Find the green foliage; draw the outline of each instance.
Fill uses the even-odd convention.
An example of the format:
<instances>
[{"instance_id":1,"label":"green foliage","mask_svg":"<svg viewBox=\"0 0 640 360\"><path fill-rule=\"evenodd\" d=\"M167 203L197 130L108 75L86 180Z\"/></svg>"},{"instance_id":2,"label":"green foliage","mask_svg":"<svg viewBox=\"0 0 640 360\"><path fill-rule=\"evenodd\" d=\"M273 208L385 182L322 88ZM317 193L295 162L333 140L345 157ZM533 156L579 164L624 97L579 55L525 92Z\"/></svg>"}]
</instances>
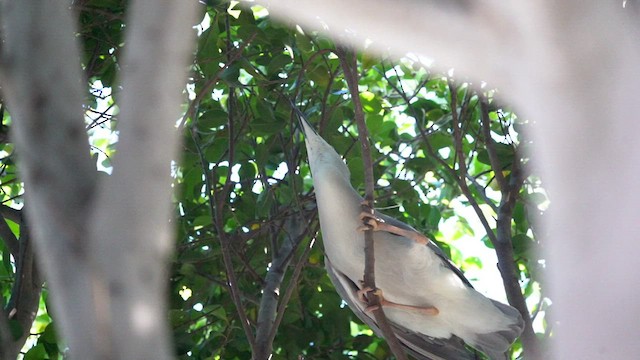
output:
<instances>
[{"instance_id":1,"label":"green foliage","mask_svg":"<svg viewBox=\"0 0 640 360\"><path fill-rule=\"evenodd\" d=\"M275 23L260 6L236 8L221 0L208 3L198 30L198 44L185 102L185 115L180 124L184 142L181 162L175 168L176 252L171 264L169 321L174 333L178 359L251 359L251 350L238 309L239 304L254 331L266 275L287 240L287 223L297 218L308 235L295 239L278 293L290 295L273 343L274 359L304 358L309 359L389 359L389 349L345 308L324 271L321 241L310 245L319 228L303 140L298 133L292 101L347 161L355 188L363 189L363 167L354 122L354 111L332 41L316 34ZM464 269L482 269L485 264L473 254L463 257L454 240L468 236L479 242L488 231L477 224L477 214L467 218L459 210L478 202L495 233L494 217L502 199L488 147L494 148L503 177L509 182L515 163L527 165L525 121L495 102L490 91L478 93L476 84L449 85L450 79L407 58L397 61L378 59L366 54L359 54L360 93L371 138L374 173L379 180L376 191L377 207L430 235ZM117 137L113 135L117 113L116 78L123 39L125 3L119 0L90 0L80 8L80 36L84 51L83 66L92 89L87 103L91 140L99 169L108 172ZM536 221L548 204L538 179L527 174L517 196L511 229L514 255L532 312L549 306L539 284L544 265L535 251L539 243ZM2 144L2 200L19 209L22 186L15 176L11 144ZM62 352L49 320L25 354L24 359L55 358ZM14 264L0 241L0 293L7 302L15 276ZM481 96L489 97L490 140L483 135ZM232 297L228 269L234 271L240 304ZM467 169L461 180L460 152ZM444 232L444 223L455 223L453 230ZM461 189L460 180L468 185L468 195ZM486 247L494 247L488 236L484 236ZM456 125L462 134L456 141ZM455 125L453 110L459 116ZM545 326L535 329L544 333Z\"/></svg>"}]
</instances>

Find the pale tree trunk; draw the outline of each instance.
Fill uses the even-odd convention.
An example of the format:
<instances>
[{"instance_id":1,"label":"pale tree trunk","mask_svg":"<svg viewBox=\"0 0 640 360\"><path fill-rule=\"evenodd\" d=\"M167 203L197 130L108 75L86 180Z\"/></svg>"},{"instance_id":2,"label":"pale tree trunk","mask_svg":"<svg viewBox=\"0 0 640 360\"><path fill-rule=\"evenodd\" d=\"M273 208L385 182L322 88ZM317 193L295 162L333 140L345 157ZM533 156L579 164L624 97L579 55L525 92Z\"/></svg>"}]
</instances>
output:
<instances>
[{"instance_id":1,"label":"pale tree trunk","mask_svg":"<svg viewBox=\"0 0 640 360\"><path fill-rule=\"evenodd\" d=\"M174 126L179 114L180 97L193 44L196 2L139 0L132 2L128 24L119 119L120 142L112 176L99 179L90 157L82 110L83 81L79 62L80 56L75 34L75 21L66 1L26 1L4 1L2 11L3 32L7 41L3 44L0 72L4 95L9 104L13 122L13 134L26 191L27 215L41 265L49 287L56 321L74 359L168 359L174 357L166 321L166 286L167 262L172 245L169 221L171 211L170 162L176 159L179 135Z\"/></svg>"},{"instance_id":2,"label":"pale tree trunk","mask_svg":"<svg viewBox=\"0 0 640 360\"><path fill-rule=\"evenodd\" d=\"M639 232L640 196L636 189L640 175L640 144L636 139L640 131L640 102L636 100L640 83L640 46L636 12L623 9L623 1L579 0L559 1L507 2L494 0L478 1L350 1L263 1L274 16L332 34L336 40L359 47L372 39L369 51L394 54L399 57L408 53L431 57L441 71L454 67L456 75L497 86L501 98L513 104L520 116L533 122L534 159L552 199L552 207L543 220L549 234L545 251L554 310L555 345L551 358L566 359L604 358L609 359L635 358L640 351L636 336L640 331L639 283L634 279L635 270L640 266L640 241L636 238ZM526 359L549 358L535 349L535 339L523 339Z\"/></svg>"}]
</instances>

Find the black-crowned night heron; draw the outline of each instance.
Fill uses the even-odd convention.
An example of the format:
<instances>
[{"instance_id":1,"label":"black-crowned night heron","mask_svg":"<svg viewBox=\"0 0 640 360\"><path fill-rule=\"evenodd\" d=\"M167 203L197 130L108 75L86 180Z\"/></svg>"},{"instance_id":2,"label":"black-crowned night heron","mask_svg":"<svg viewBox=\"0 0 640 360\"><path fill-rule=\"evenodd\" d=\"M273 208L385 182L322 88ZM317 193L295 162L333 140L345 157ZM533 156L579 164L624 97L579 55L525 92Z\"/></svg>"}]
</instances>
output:
<instances>
[{"instance_id":1,"label":"black-crowned night heron","mask_svg":"<svg viewBox=\"0 0 640 360\"><path fill-rule=\"evenodd\" d=\"M374 229L376 287L381 291L383 309L403 348L419 359L475 359L478 355L465 347L465 343L494 359L506 359L505 352L523 330L523 320L519 312L512 307L487 298L472 288L469 282L433 242L408 225L377 212L370 216L361 209L363 199L351 185L349 170L337 152L315 132L307 122L301 118L316 197L325 252L325 265L329 275L338 292L358 317L370 326L378 335L382 335L367 305L362 299L363 287L362 282L364 270L364 242L363 229L368 226Z\"/></svg>"}]
</instances>

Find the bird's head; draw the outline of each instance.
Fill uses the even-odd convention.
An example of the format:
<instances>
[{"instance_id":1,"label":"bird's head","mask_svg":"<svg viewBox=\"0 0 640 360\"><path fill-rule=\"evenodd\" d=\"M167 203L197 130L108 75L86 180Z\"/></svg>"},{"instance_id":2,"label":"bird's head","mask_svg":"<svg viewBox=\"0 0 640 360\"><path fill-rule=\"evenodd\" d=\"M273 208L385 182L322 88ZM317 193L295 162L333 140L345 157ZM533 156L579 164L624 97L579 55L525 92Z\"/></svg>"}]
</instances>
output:
<instances>
[{"instance_id":1,"label":"bird's head","mask_svg":"<svg viewBox=\"0 0 640 360\"><path fill-rule=\"evenodd\" d=\"M305 142L312 174L316 180L325 176L339 176L343 178L348 182L350 179L350 171L340 156L331 145L326 142L313 128L304 118L300 117L300 123L306 138Z\"/></svg>"}]
</instances>

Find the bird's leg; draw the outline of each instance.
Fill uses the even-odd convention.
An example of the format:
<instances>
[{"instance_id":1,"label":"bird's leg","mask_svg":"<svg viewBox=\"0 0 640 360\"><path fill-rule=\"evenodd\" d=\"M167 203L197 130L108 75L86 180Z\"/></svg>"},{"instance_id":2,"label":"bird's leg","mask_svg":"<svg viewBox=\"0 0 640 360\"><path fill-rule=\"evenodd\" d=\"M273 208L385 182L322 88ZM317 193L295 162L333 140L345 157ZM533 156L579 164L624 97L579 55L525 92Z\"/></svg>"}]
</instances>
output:
<instances>
[{"instance_id":1,"label":"bird's leg","mask_svg":"<svg viewBox=\"0 0 640 360\"><path fill-rule=\"evenodd\" d=\"M362 289L357 291L357 293L359 300L366 303L368 302L365 297L366 293L372 292L379 297L380 306L405 310L420 313L426 315L434 316L439 314L439 310L433 306L417 306L400 304L386 300L381 289L371 289L370 287L366 287ZM364 312L369 312L378 309L378 305L372 305L365 308Z\"/></svg>"},{"instance_id":2,"label":"bird's leg","mask_svg":"<svg viewBox=\"0 0 640 360\"><path fill-rule=\"evenodd\" d=\"M373 210L366 203L362 203L363 211L360 213L359 218L363 224L356 229L359 231L371 230L376 231L385 231L400 236L405 237L414 241L419 244L428 244L430 240L424 235L412 230L400 228L400 227L387 223L382 219L376 216Z\"/></svg>"}]
</instances>

